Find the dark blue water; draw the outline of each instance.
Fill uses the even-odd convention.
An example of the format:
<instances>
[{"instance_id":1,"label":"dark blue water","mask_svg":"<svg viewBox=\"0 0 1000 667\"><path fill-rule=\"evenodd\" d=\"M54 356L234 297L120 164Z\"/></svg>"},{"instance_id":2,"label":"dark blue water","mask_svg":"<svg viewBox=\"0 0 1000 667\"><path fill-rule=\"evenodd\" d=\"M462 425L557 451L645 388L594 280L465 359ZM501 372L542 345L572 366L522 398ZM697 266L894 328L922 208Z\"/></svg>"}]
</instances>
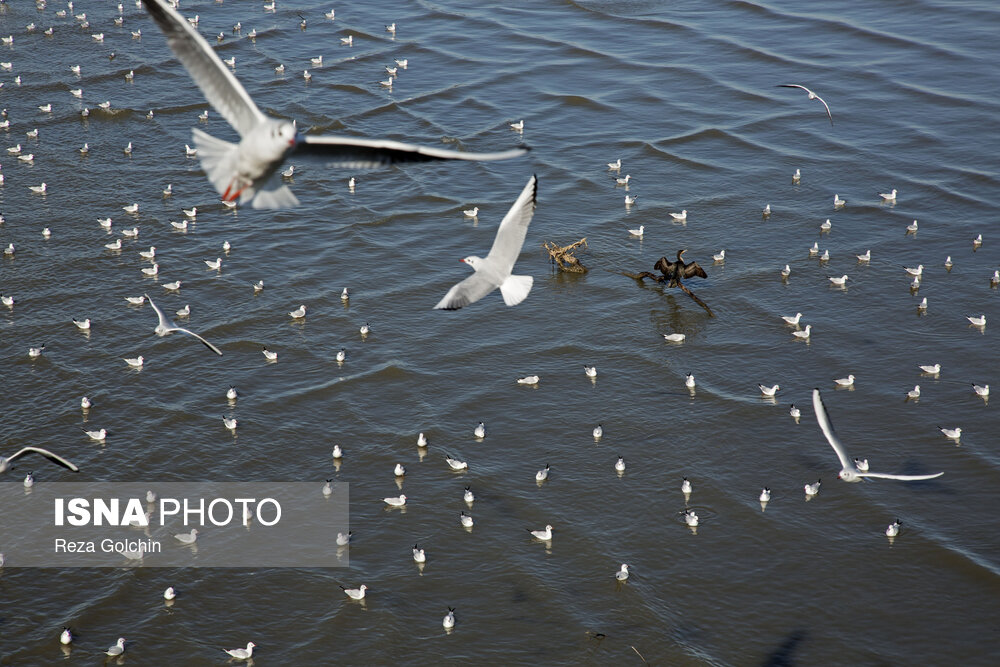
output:
<instances>
[{"instance_id":1,"label":"dark blue water","mask_svg":"<svg viewBox=\"0 0 1000 667\"><path fill-rule=\"evenodd\" d=\"M995 492L999 469L995 407L972 393L972 382L998 384L995 203L1000 193L994 131L1000 118L996 5L988 2L845 2L830 6L749 2L367 3L332 7L317 3L184 2L181 7L226 59L262 109L312 130L478 150L531 145L529 158L490 164L428 164L353 174L297 163L292 187L303 206L288 211L226 210L185 146L193 126L230 141L237 136L207 104L145 13L129 3L117 28L115 3L78 3L68 16L13 0L0 5L0 33L15 40L0 47L0 102L10 116L3 143L36 156L30 165L0 151L0 244L15 243L15 257L0 257L0 291L16 300L0 309L1 436L4 455L27 443L53 448L79 463L83 480L313 480L351 483L353 544L350 570L32 570L0 569L0 664L93 664L120 635L129 640L125 664L222 664L225 649L256 642L256 664L635 663L670 664L991 664L1000 569ZM455 314L431 308L469 270L456 259L486 252L501 218L532 173L539 174L539 205L516 270L536 278L528 300L508 309L496 293ZM867 457L877 472L946 474L933 482L844 484L809 406L809 391L818 385L851 455ZM682 293L624 278L683 248L709 275L687 283L716 313L713 318ZM189 326L224 349L219 359L188 338L153 336L154 314L124 301L145 291L169 313L190 303ZM540 245L584 238L586 276L554 273ZM32 469L39 484L68 479L63 469L25 458L4 481L17 484ZM399 493L391 469L406 464L407 512L384 512L381 498ZM638 203L628 209L605 164L620 157ZM695 535L681 521L684 475L695 485L688 503L703 519ZM813 329L810 343L795 340L779 316L800 312ZM473 532L458 525L465 485L476 491ZM156 245L160 275L145 279L138 251ZM371 587L365 606L347 601L336 584ZM116 255L102 246L135 225L141 232ZM379 85L394 58L408 58L390 92ZM828 101L834 125L818 102L780 83L807 85ZM468 473L452 473L442 460L445 451L470 461ZM193 205L199 213L185 234L169 225ZM548 548L525 533L549 523L556 529ZM64 624L80 635L68 654L57 643ZM449 606L457 607L457 629L446 635L440 623ZM756 383L782 385L775 402L761 400ZM821 477L821 494L805 503L801 485ZM415 540L428 551L422 573L409 556ZM633 566L629 583L617 587L613 574L623 561ZM938 425L964 428L958 446L937 432ZM81 432L102 426L111 433L102 447ZM903 266L926 266L915 292ZM833 379L856 375L854 391L835 391ZM890 544L883 529L898 516L903 532ZM235 439L221 424L222 412L240 419ZM808 256L814 241L831 254L827 264ZM922 376L917 364L943 364L939 377ZM141 354L147 363L136 373L120 359ZM764 513L756 499L764 485L774 493ZM169 609L160 596L169 584L180 594ZM985 313L990 324L980 331L964 318ZM542 377L537 389L515 384L528 373ZM548 462L553 473L541 487L533 475ZM77 332L73 318L93 320L89 336ZM338 470L329 455L335 443L346 451ZM304 323L287 317L301 303L309 308ZM661 339L671 331L688 334L680 346ZM234 407L224 397L231 383L242 393ZM479 419L488 425L485 441L471 436ZM263 345L280 353L277 364L264 362ZM845 274L847 289L831 287L827 277ZM803 408L798 425L787 415L790 402ZM414 444L420 430L431 440L425 453ZM45 343L44 355L31 361L26 349ZM620 478L612 468L620 454L629 466ZM698 381L692 396L682 382L689 371ZM596 383L583 374L584 363L598 366ZM202 263L222 256L220 273ZM896 187L895 206L879 199ZM917 383L920 401L903 401ZM110 235L96 221L113 217ZM478 222L462 215L478 204ZM686 208L687 224L669 221Z\"/></svg>"}]
</instances>

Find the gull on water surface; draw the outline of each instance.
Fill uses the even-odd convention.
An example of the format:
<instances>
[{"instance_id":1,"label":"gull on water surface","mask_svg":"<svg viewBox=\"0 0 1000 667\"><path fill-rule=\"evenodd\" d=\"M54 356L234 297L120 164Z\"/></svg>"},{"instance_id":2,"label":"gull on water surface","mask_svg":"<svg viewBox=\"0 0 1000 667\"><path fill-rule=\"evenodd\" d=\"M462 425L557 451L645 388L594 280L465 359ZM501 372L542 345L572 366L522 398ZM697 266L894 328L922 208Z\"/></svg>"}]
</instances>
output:
<instances>
[{"instance_id":1,"label":"gull on water surface","mask_svg":"<svg viewBox=\"0 0 1000 667\"><path fill-rule=\"evenodd\" d=\"M255 643L251 641L247 644L246 648L226 649L221 649L227 654L231 656L231 658L238 660L249 660L252 656Z\"/></svg>"},{"instance_id":2,"label":"gull on water surface","mask_svg":"<svg viewBox=\"0 0 1000 667\"><path fill-rule=\"evenodd\" d=\"M474 269L475 273L453 286L437 304L434 309L456 310L479 300L498 287L507 306L515 306L527 298L533 283L533 276L512 275L513 268L523 245L527 230L535 211L537 194L537 177L533 175L498 227L493 244L486 258L469 256L460 260Z\"/></svg>"},{"instance_id":3,"label":"gull on water surface","mask_svg":"<svg viewBox=\"0 0 1000 667\"><path fill-rule=\"evenodd\" d=\"M296 205L298 201L287 185L268 186L267 181L291 153L315 156L326 164L354 169L374 167L404 162L446 159L479 160L500 160L523 155L527 149L521 148L495 153L471 153L419 146L395 141L350 137L302 135L298 133L294 122L266 116L204 38L165 0L143 0L149 14L164 33L168 44L210 103L239 133L241 140L236 144L215 138L198 129L192 131L203 167L210 181L225 201L251 202L255 208L282 208ZM353 35L343 40L351 45Z\"/></svg>"}]
</instances>

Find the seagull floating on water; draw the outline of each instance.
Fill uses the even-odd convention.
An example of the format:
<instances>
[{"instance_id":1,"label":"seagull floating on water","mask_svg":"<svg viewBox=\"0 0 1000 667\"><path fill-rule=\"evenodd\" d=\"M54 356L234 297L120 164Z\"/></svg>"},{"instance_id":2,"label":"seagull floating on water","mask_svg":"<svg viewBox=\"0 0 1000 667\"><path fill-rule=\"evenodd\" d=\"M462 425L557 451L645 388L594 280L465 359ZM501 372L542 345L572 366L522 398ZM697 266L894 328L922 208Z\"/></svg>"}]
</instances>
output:
<instances>
[{"instance_id":1,"label":"seagull floating on water","mask_svg":"<svg viewBox=\"0 0 1000 667\"><path fill-rule=\"evenodd\" d=\"M392 507L401 507L405 505L406 501L406 497L403 493L399 497L387 497L383 499L386 504Z\"/></svg>"},{"instance_id":2,"label":"seagull floating on water","mask_svg":"<svg viewBox=\"0 0 1000 667\"><path fill-rule=\"evenodd\" d=\"M124 653L126 640L125 638L119 638L116 644L107 649L106 655L113 657L121 656Z\"/></svg>"},{"instance_id":3,"label":"seagull floating on water","mask_svg":"<svg viewBox=\"0 0 1000 667\"><path fill-rule=\"evenodd\" d=\"M759 501L762 503L766 503L770 501L771 497L771 492L768 487L764 487L759 497Z\"/></svg>"},{"instance_id":4,"label":"seagull floating on water","mask_svg":"<svg viewBox=\"0 0 1000 667\"><path fill-rule=\"evenodd\" d=\"M507 306L514 306L520 303L529 295L533 282L533 276L512 275L513 268L523 245L527 230L535 211L537 194L537 177L533 175L498 227L492 247L485 259L477 256L468 256L461 260L474 269L475 273L453 286L437 304L434 309L456 310L479 300L498 287Z\"/></svg>"},{"instance_id":5,"label":"seagull floating on water","mask_svg":"<svg viewBox=\"0 0 1000 667\"><path fill-rule=\"evenodd\" d=\"M802 314L801 312L797 312L795 316L781 316L786 323L790 325L798 325L801 318Z\"/></svg>"},{"instance_id":6,"label":"seagull floating on water","mask_svg":"<svg viewBox=\"0 0 1000 667\"><path fill-rule=\"evenodd\" d=\"M834 450L840 462L842 468L837 477L846 482L858 482L865 477L870 477L910 481L925 480L935 478L945 474L942 472L929 475L897 475L871 472L867 472L867 461L865 461L865 470L860 470L861 466L851 464L843 445L835 433L818 389L814 389L812 394L814 410L820 427L829 443Z\"/></svg>"},{"instance_id":7,"label":"seagull floating on water","mask_svg":"<svg viewBox=\"0 0 1000 667\"><path fill-rule=\"evenodd\" d=\"M190 533L183 533L175 534L174 537L183 544L193 544L197 539L198 530L193 527Z\"/></svg>"},{"instance_id":8,"label":"seagull floating on water","mask_svg":"<svg viewBox=\"0 0 1000 667\"><path fill-rule=\"evenodd\" d=\"M689 388L693 389L696 385L695 379L692 373L687 373L685 381L685 385Z\"/></svg>"},{"instance_id":9,"label":"seagull floating on water","mask_svg":"<svg viewBox=\"0 0 1000 667\"><path fill-rule=\"evenodd\" d=\"M776 393L780 388L778 384L768 387L761 384L758 384L761 394L767 397L774 397Z\"/></svg>"},{"instance_id":10,"label":"seagull floating on water","mask_svg":"<svg viewBox=\"0 0 1000 667\"><path fill-rule=\"evenodd\" d=\"M267 179L291 153L315 155L327 163L353 168L372 167L402 162L444 159L499 160L523 155L527 150L522 148L496 153L468 153L413 145L400 142L347 137L299 135L293 122L268 117L263 114L243 87L204 38L165 0L143 0L148 12L164 33L168 44L212 105L240 133L241 141L235 144L215 138L197 129L193 129L194 141L201 151L202 165L211 182L224 200L250 202L256 208L279 208L297 205L297 198L286 185L265 189ZM352 45L353 35L341 40Z\"/></svg>"},{"instance_id":11,"label":"seagull floating on water","mask_svg":"<svg viewBox=\"0 0 1000 667\"><path fill-rule=\"evenodd\" d=\"M531 375L516 379L518 384L527 385L531 385L533 386L538 384L540 379L538 375Z\"/></svg>"},{"instance_id":12,"label":"seagull floating on water","mask_svg":"<svg viewBox=\"0 0 1000 667\"><path fill-rule=\"evenodd\" d=\"M674 221L683 222L687 221L687 213L686 208L679 213L668 213Z\"/></svg>"},{"instance_id":13,"label":"seagull floating on water","mask_svg":"<svg viewBox=\"0 0 1000 667\"><path fill-rule=\"evenodd\" d=\"M918 366L923 373L934 375L939 375L941 368L941 364L938 363L933 365L920 365Z\"/></svg>"},{"instance_id":14,"label":"seagull floating on water","mask_svg":"<svg viewBox=\"0 0 1000 667\"><path fill-rule=\"evenodd\" d=\"M547 463L544 468L537 471L535 476L536 482L542 482L546 480L549 474L550 467Z\"/></svg>"},{"instance_id":15,"label":"seagull floating on water","mask_svg":"<svg viewBox=\"0 0 1000 667\"><path fill-rule=\"evenodd\" d=\"M526 529L534 538L543 541L550 541L552 538L553 525L546 525L544 530L534 530Z\"/></svg>"},{"instance_id":16,"label":"seagull floating on water","mask_svg":"<svg viewBox=\"0 0 1000 667\"><path fill-rule=\"evenodd\" d=\"M689 527L694 528L699 525L699 518L696 513L690 509L686 509L683 513L685 522Z\"/></svg>"},{"instance_id":17,"label":"seagull floating on water","mask_svg":"<svg viewBox=\"0 0 1000 667\"><path fill-rule=\"evenodd\" d=\"M460 521L463 527L468 528L472 528L474 524L473 518L469 515L462 511L460 514Z\"/></svg>"},{"instance_id":18,"label":"seagull floating on water","mask_svg":"<svg viewBox=\"0 0 1000 667\"><path fill-rule=\"evenodd\" d=\"M816 483L810 484L805 484L804 486L805 496L814 496L818 494L821 484L821 479L818 479Z\"/></svg>"},{"instance_id":19,"label":"seagull floating on water","mask_svg":"<svg viewBox=\"0 0 1000 667\"><path fill-rule=\"evenodd\" d=\"M799 408L797 408L794 404L790 404L789 415L798 422L801 416L801 412Z\"/></svg>"},{"instance_id":20,"label":"seagull floating on water","mask_svg":"<svg viewBox=\"0 0 1000 667\"><path fill-rule=\"evenodd\" d=\"M959 427L953 428L938 427L939 431L943 434L948 438L956 441L960 439L963 430Z\"/></svg>"},{"instance_id":21,"label":"seagull floating on water","mask_svg":"<svg viewBox=\"0 0 1000 667\"><path fill-rule=\"evenodd\" d=\"M835 194L834 199L834 204L835 208L840 208L846 205L846 200L839 198L839 194Z\"/></svg>"},{"instance_id":22,"label":"seagull floating on water","mask_svg":"<svg viewBox=\"0 0 1000 667\"><path fill-rule=\"evenodd\" d=\"M249 660L252 656L255 643L251 641L247 643L246 648L239 648L227 650L228 649L223 649L223 651L234 659L239 660Z\"/></svg>"},{"instance_id":23,"label":"seagull floating on water","mask_svg":"<svg viewBox=\"0 0 1000 667\"><path fill-rule=\"evenodd\" d=\"M973 325L979 327L985 327L986 323L986 315L984 314L980 316L967 316L966 319Z\"/></svg>"},{"instance_id":24,"label":"seagull floating on water","mask_svg":"<svg viewBox=\"0 0 1000 667\"><path fill-rule=\"evenodd\" d=\"M879 193L879 195L884 201L889 202L896 202L897 189L892 189L890 193Z\"/></svg>"},{"instance_id":25,"label":"seagull floating on water","mask_svg":"<svg viewBox=\"0 0 1000 667\"><path fill-rule=\"evenodd\" d=\"M898 536L901 524L901 520L897 518L895 521L886 528L885 533L886 536L892 538Z\"/></svg>"},{"instance_id":26,"label":"seagull floating on water","mask_svg":"<svg viewBox=\"0 0 1000 667\"><path fill-rule=\"evenodd\" d=\"M973 382L972 386L976 394L981 397L985 398L989 396L990 389L988 384L980 386L974 383Z\"/></svg>"},{"instance_id":27,"label":"seagull floating on water","mask_svg":"<svg viewBox=\"0 0 1000 667\"><path fill-rule=\"evenodd\" d=\"M914 400L919 398L921 394L920 387L919 385L915 385L913 389L907 392L907 399L911 399Z\"/></svg>"},{"instance_id":28,"label":"seagull floating on water","mask_svg":"<svg viewBox=\"0 0 1000 667\"><path fill-rule=\"evenodd\" d=\"M590 366L584 365L585 374L589 377L593 378L597 377L597 371L596 366Z\"/></svg>"},{"instance_id":29,"label":"seagull floating on water","mask_svg":"<svg viewBox=\"0 0 1000 667\"><path fill-rule=\"evenodd\" d=\"M918 230L918 224L917 220L913 220L911 224L906 227L906 231L909 233L910 232L917 232Z\"/></svg>"},{"instance_id":30,"label":"seagull floating on water","mask_svg":"<svg viewBox=\"0 0 1000 667\"><path fill-rule=\"evenodd\" d=\"M663 334L664 339L667 341L676 343L683 342L686 338L686 334L680 333L672 333L670 334Z\"/></svg>"},{"instance_id":31,"label":"seagull floating on water","mask_svg":"<svg viewBox=\"0 0 1000 667\"><path fill-rule=\"evenodd\" d=\"M807 324L804 330L800 331L791 331L792 335L799 339L808 340L811 335L811 324Z\"/></svg>"},{"instance_id":32,"label":"seagull floating on water","mask_svg":"<svg viewBox=\"0 0 1000 667\"><path fill-rule=\"evenodd\" d=\"M841 378L833 380L837 385L842 386L848 387L854 384L855 377L853 374L849 374L846 378Z\"/></svg>"}]
</instances>

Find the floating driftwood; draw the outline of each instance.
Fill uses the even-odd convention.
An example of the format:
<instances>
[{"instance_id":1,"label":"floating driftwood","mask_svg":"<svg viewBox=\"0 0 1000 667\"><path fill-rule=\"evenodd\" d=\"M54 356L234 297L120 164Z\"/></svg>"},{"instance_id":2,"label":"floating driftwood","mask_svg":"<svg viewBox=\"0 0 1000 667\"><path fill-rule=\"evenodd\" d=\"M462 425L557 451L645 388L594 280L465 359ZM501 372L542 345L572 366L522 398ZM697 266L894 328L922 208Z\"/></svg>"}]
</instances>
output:
<instances>
[{"instance_id":1,"label":"floating driftwood","mask_svg":"<svg viewBox=\"0 0 1000 667\"><path fill-rule=\"evenodd\" d=\"M706 310L710 316L714 317L714 313L702 300L683 284L682 279L694 277L707 278L707 274L697 262L684 263L682 256L686 250L683 249L677 252L677 262L671 262L664 257L659 258L653 268L660 271L662 275L644 271L637 274L622 271L621 274L641 282L647 277L660 283L664 283L669 287L678 287Z\"/></svg>"},{"instance_id":2,"label":"floating driftwood","mask_svg":"<svg viewBox=\"0 0 1000 667\"><path fill-rule=\"evenodd\" d=\"M586 237L585 237L576 242L566 246L559 246L553 242L547 241L542 246L549 252L551 260L556 263L561 271L575 273L585 273L589 270L572 254L579 246L588 247Z\"/></svg>"}]
</instances>

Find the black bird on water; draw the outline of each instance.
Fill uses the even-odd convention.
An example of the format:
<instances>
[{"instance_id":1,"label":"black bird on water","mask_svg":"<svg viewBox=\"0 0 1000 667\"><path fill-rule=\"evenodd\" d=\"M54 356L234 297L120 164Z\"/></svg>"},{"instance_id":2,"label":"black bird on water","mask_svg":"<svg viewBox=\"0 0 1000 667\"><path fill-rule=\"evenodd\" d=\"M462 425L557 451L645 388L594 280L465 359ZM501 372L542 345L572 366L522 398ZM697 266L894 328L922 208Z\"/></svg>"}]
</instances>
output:
<instances>
[{"instance_id":1,"label":"black bird on water","mask_svg":"<svg viewBox=\"0 0 1000 667\"><path fill-rule=\"evenodd\" d=\"M661 257L656 263L653 268L660 271L663 275L663 279L668 282L668 287L674 287L678 286L681 279L696 277L707 278L707 275L697 262L684 263L682 256L687 250L683 249L677 252L677 258L676 262L669 262L666 257Z\"/></svg>"}]
</instances>

